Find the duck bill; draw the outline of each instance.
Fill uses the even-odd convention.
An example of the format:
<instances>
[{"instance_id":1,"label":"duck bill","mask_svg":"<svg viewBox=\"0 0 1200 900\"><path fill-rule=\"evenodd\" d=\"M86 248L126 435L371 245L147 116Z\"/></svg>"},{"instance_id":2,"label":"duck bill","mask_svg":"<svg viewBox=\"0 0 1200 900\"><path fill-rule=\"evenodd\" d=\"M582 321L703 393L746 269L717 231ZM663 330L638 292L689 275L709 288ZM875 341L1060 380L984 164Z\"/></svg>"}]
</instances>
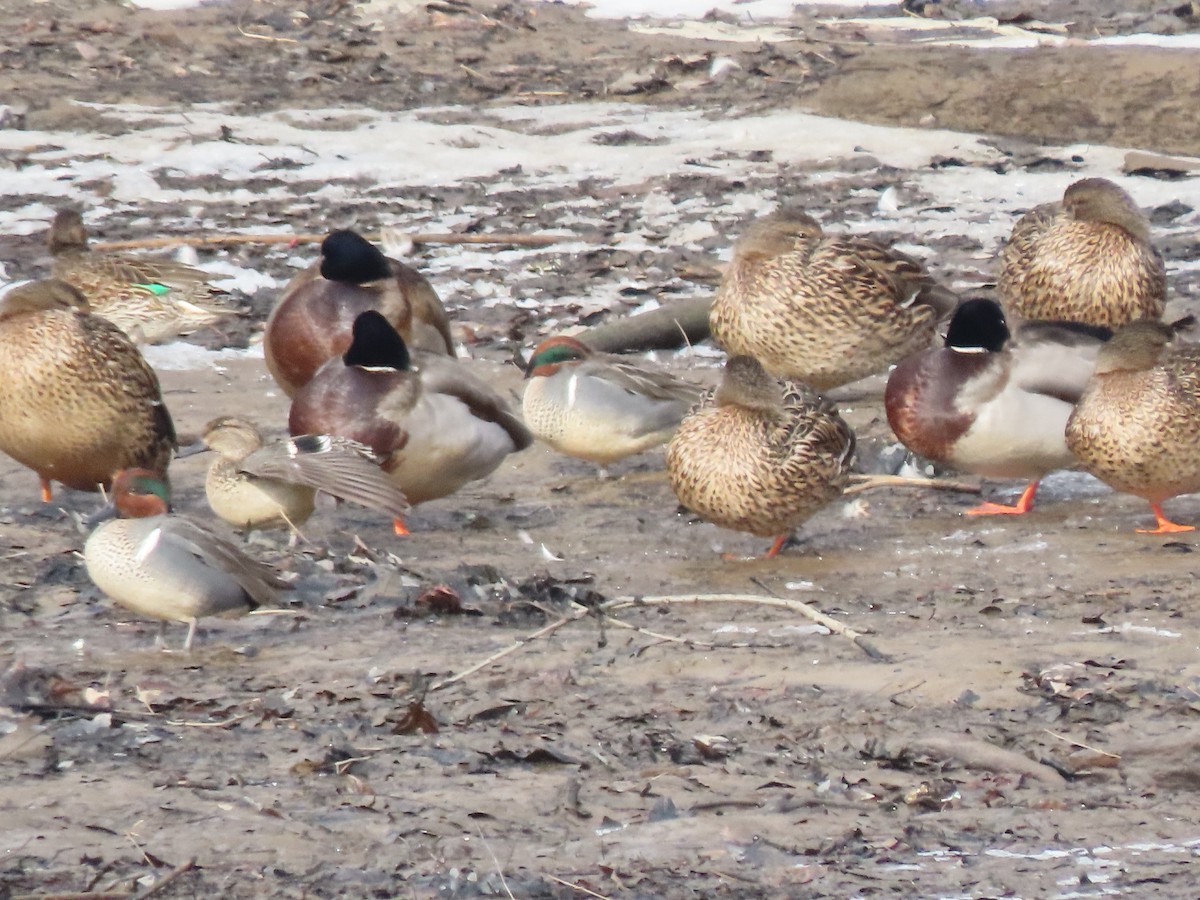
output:
<instances>
[{"instance_id":1,"label":"duck bill","mask_svg":"<svg viewBox=\"0 0 1200 900\"><path fill-rule=\"evenodd\" d=\"M111 499L97 510L82 520L84 525L90 529L110 519L115 518L118 514L118 510L114 502Z\"/></svg>"},{"instance_id":2,"label":"duck bill","mask_svg":"<svg viewBox=\"0 0 1200 900\"><path fill-rule=\"evenodd\" d=\"M211 449L202 439L189 444L177 447L175 454L175 459L183 458L209 451Z\"/></svg>"}]
</instances>

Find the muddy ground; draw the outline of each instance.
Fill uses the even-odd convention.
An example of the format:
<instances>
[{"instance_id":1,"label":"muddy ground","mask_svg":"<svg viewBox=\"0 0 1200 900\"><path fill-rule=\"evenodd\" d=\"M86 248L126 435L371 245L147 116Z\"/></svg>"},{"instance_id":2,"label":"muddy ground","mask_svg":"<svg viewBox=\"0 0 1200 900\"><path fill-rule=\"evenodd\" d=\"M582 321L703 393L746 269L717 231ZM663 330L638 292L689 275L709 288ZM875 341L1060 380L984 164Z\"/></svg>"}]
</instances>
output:
<instances>
[{"instance_id":1,"label":"muddy ground","mask_svg":"<svg viewBox=\"0 0 1200 900\"><path fill-rule=\"evenodd\" d=\"M703 524L677 508L655 452L613 467L608 476L537 446L456 496L421 507L402 541L380 517L349 507L321 511L293 551L282 534L255 535L246 548L295 577L287 614L211 623L191 656L156 648L157 626L117 610L87 583L72 513L92 510L94 497L70 493L41 506L31 473L0 461L0 656L8 670L0 681L0 896L130 896L192 860L156 897L1196 896L1200 774L1193 735L1200 700L1193 537L1134 534L1150 520L1144 504L1070 474L1052 479L1036 512L1015 521L964 518L977 496L938 491L871 491L832 505L800 529L798 543L775 560L725 561L765 550L764 542ZM1090 140L1199 155L1197 53L1068 47L1000 54L875 42L800 18L794 42L759 46L641 35L558 6L434 3L368 24L345 3L237 3L166 15L55 1L1 4L0 75L10 128L94 131L122 126L65 100L176 105L225 100L244 110L365 105L388 109L463 103L466 115L486 116L486 103L613 99L612 84L632 85L632 100L726 115L795 107L867 121L973 129L997 135L1013 167L1050 165L1036 145ZM514 277L543 296L586 296L590 282L627 277L645 286L627 304L711 291L711 268L729 236L714 235L712 257L676 252L563 254ZM194 433L212 416L238 411L279 432L287 409L259 360L244 358L201 372L162 371L165 395L181 432ZM553 326L606 316L577 304L525 310L476 303L470 294L453 299L457 335L516 397L520 373L506 361ZM1066 3L994 7L1073 25L1076 35L1196 28L1191 6ZM622 597L693 599L699 594L798 599L866 635L866 648L791 611L747 602L650 605L574 621L455 682L448 679L585 606ZM550 225L552 194L492 197L475 182L421 195L465 209L488 199L497 229ZM888 442L877 378L838 394L870 457ZM993 272L977 241L961 236L938 243L939 274L984 284ZM174 464L177 508L203 518L203 457ZM9 236L0 247L10 277L43 271L40 237ZM883 177L870 169L812 189L812 202L853 212L853 190ZM251 340L273 298L259 291L246 326L196 337L208 345ZM688 76L706 55L732 55L741 66L732 79L697 86ZM717 203L732 187L691 171L666 186L676 198L700 191ZM250 246L236 250L240 262L286 278L288 251ZM106 238L153 235L154 223L123 212L104 220ZM1200 303L1194 268L1173 279L1173 305L1184 311ZM1172 268L1200 257L1187 233L1162 246ZM1155 209L1158 226L1195 220L1192 208ZM1172 502L1178 520L1200 521L1200 498ZM426 593L443 583L462 599L457 614ZM254 210L260 221L289 221L286 203ZM762 187L792 176L764 160ZM638 228L618 207L604 228ZM984 484L985 493L1011 495L1019 485Z\"/></svg>"}]
</instances>

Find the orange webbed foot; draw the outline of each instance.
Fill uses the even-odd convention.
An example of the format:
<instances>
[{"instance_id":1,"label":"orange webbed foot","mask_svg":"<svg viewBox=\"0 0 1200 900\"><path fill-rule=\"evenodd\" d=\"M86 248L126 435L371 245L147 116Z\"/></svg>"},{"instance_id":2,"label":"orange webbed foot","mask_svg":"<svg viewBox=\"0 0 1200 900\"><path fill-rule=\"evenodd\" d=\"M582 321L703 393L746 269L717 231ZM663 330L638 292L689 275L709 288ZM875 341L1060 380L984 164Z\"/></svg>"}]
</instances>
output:
<instances>
[{"instance_id":1,"label":"orange webbed foot","mask_svg":"<svg viewBox=\"0 0 1200 900\"><path fill-rule=\"evenodd\" d=\"M1025 488L1016 504L1011 506L989 502L984 503L967 511L966 515L974 516L995 515L1021 515L1030 511L1033 507L1034 497L1040 483L1040 479L1032 482Z\"/></svg>"},{"instance_id":2,"label":"orange webbed foot","mask_svg":"<svg viewBox=\"0 0 1200 900\"><path fill-rule=\"evenodd\" d=\"M1195 526L1177 524L1168 519L1158 503L1151 503L1151 507L1156 519L1156 529L1136 529L1136 533L1149 534L1166 534L1190 532L1196 530Z\"/></svg>"},{"instance_id":3,"label":"orange webbed foot","mask_svg":"<svg viewBox=\"0 0 1200 900\"><path fill-rule=\"evenodd\" d=\"M407 536L411 533L407 527L405 521L400 518L395 518L393 521L393 527L395 535L400 536Z\"/></svg>"},{"instance_id":4,"label":"orange webbed foot","mask_svg":"<svg viewBox=\"0 0 1200 900\"><path fill-rule=\"evenodd\" d=\"M42 502L50 502L52 499L52 492L50 480L43 478L40 479L41 495Z\"/></svg>"}]
</instances>

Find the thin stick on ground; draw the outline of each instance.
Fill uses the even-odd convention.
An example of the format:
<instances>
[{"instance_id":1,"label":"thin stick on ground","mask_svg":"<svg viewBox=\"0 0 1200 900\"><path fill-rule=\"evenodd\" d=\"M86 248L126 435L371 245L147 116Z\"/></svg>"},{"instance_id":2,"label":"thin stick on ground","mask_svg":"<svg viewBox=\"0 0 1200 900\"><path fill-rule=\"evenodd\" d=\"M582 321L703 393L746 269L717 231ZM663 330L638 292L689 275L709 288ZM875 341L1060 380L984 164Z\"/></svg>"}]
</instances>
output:
<instances>
[{"instance_id":1,"label":"thin stick on ground","mask_svg":"<svg viewBox=\"0 0 1200 900\"><path fill-rule=\"evenodd\" d=\"M97 250L108 251L139 249L159 249L178 246L219 246L249 244L310 244L323 242L327 233L278 234L258 234L231 233L215 235L185 235L100 242L93 242L92 247ZM522 246L548 246L559 242L581 240L577 236L545 234L491 233L452 234L448 233L419 233L406 236L414 244L504 244ZM380 241L380 234L364 234L368 240Z\"/></svg>"},{"instance_id":2,"label":"thin stick on ground","mask_svg":"<svg viewBox=\"0 0 1200 900\"><path fill-rule=\"evenodd\" d=\"M584 617L591 611L584 607L583 612L578 612L574 615L560 619L530 634L472 666L448 678L431 685L428 690L432 692L442 689L465 679L505 657L522 649L530 643L555 631L572 622Z\"/></svg>"},{"instance_id":3,"label":"thin stick on ground","mask_svg":"<svg viewBox=\"0 0 1200 900\"><path fill-rule=\"evenodd\" d=\"M167 874L133 896L132 900L144 900L166 887L183 874L192 869L196 863L193 857L178 865Z\"/></svg>"},{"instance_id":4,"label":"thin stick on ground","mask_svg":"<svg viewBox=\"0 0 1200 900\"><path fill-rule=\"evenodd\" d=\"M495 853L487 840L481 827L477 825L477 830L481 840L485 848L491 857L505 893L512 900L516 900L507 883L502 867Z\"/></svg>"},{"instance_id":5,"label":"thin stick on ground","mask_svg":"<svg viewBox=\"0 0 1200 900\"><path fill-rule=\"evenodd\" d=\"M587 888L568 881L549 873L542 873L545 877L559 884L572 889L593 898L598 898L598 900L612 900L608 896L598 893Z\"/></svg>"},{"instance_id":6,"label":"thin stick on ground","mask_svg":"<svg viewBox=\"0 0 1200 900\"><path fill-rule=\"evenodd\" d=\"M708 595L645 597L614 600L602 607L605 612L633 606L649 605L723 603L762 605L782 608L798 613L840 635L849 639L870 657L878 661L891 661L889 657L877 649L862 634L804 602L792 599L757 595L725 594Z\"/></svg>"},{"instance_id":7,"label":"thin stick on ground","mask_svg":"<svg viewBox=\"0 0 1200 900\"><path fill-rule=\"evenodd\" d=\"M1120 755L1080 742L1062 734L1053 731L1049 729L1043 729L1044 732L1054 738L1069 744L1077 748L1096 753L1109 758L1118 760L1121 759Z\"/></svg>"},{"instance_id":8,"label":"thin stick on ground","mask_svg":"<svg viewBox=\"0 0 1200 900\"><path fill-rule=\"evenodd\" d=\"M429 692L440 690L459 682L528 646L535 641L593 613L607 615L615 610L634 607L676 604L700 604L725 603L762 605L786 609L799 614L850 640L872 659L885 662L891 661L890 657L879 650L860 633L801 601L785 598L757 595L729 594L691 595L634 597L618 598L593 608L575 604L574 612L545 626L491 655L468 668L430 686ZM655 634L657 639L690 643L687 639Z\"/></svg>"},{"instance_id":9,"label":"thin stick on ground","mask_svg":"<svg viewBox=\"0 0 1200 900\"><path fill-rule=\"evenodd\" d=\"M857 474L851 476L852 485L843 491L843 496L883 487L905 487L952 491L977 494L983 493L980 485L955 480L897 476L893 475L875 475Z\"/></svg>"}]
</instances>

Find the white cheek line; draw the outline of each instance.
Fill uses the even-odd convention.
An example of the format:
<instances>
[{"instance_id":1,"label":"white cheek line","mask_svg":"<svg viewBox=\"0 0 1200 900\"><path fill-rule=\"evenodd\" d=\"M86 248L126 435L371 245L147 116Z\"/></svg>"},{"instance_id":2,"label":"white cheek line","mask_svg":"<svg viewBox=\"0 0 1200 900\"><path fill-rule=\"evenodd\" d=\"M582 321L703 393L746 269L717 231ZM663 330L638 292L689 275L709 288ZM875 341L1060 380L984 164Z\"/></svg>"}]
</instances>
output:
<instances>
[{"instance_id":1,"label":"white cheek line","mask_svg":"<svg viewBox=\"0 0 1200 900\"><path fill-rule=\"evenodd\" d=\"M139 545L135 553L135 560L141 564L147 559L157 546L161 538L162 528L155 528Z\"/></svg>"},{"instance_id":2,"label":"white cheek line","mask_svg":"<svg viewBox=\"0 0 1200 900\"><path fill-rule=\"evenodd\" d=\"M567 403L568 407L573 407L576 402L579 377L577 373L572 373L568 382L568 388Z\"/></svg>"}]
</instances>

